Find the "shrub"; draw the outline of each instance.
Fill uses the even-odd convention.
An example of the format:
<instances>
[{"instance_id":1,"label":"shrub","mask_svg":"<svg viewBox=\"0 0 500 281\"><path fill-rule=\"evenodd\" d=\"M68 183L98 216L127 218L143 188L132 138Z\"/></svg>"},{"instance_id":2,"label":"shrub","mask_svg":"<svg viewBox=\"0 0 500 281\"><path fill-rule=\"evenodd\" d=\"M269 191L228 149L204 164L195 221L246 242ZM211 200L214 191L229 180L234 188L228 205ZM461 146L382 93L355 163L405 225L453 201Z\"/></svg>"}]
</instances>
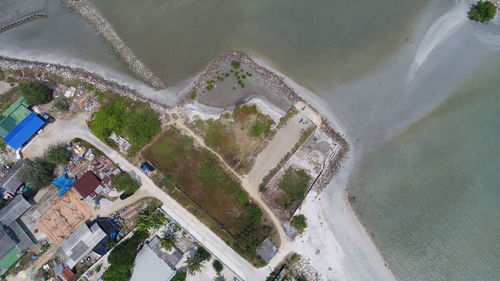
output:
<instances>
[{"instance_id":1,"label":"shrub","mask_svg":"<svg viewBox=\"0 0 500 281\"><path fill-rule=\"evenodd\" d=\"M3 81L5 78L4 72L1 70L0 71L0 81Z\"/></svg>"},{"instance_id":2,"label":"shrub","mask_svg":"<svg viewBox=\"0 0 500 281\"><path fill-rule=\"evenodd\" d=\"M473 5L472 5L471 9L468 14L469 18L472 20L483 23L487 23L488 22L494 18L496 14L496 7L492 2L488 1L480 1Z\"/></svg>"},{"instance_id":3,"label":"shrub","mask_svg":"<svg viewBox=\"0 0 500 281\"><path fill-rule=\"evenodd\" d=\"M234 69L238 69L240 67L241 63L239 61L233 60L232 62L231 60L231 65Z\"/></svg>"},{"instance_id":4,"label":"shrub","mask_svg":"<svg viewBox=\"0 0 500 281\"><path fill-rule=\"evenodd\" d=\"M44 154L44 158L49 161L57 165L62 165L67 164L70 160L71 156L71 152L67 149L67 145L63 143L62 143L54 145L50 145Z\"/></svg>"},{"instance_id":5,"label":"shrub","mask_svg":"<svg viewBox=\"0 0 500 281\"><path fill-rule=\"evenodd\" d=\"M54 104L53 106L57 109L61 111L68 111L70 106L69 103L69 102L66 98L62 98L62 97L54 100Z\"/></svg>"},{"instance_id":6,"label":"shrub","mask_svg":"<svg viewBox=\"0 0 500 281\"><path fill-rule=\"evenodd\" d=\"M218 260L214 260L212 264L213 267L217 274L220 274L222 272L223 268L223 264Z\"/></svg>"},{"instance_id":7,"label":"shrub","mask_svg":"<svg viewBox=\"0 0 500 281\"><path fill-rule=\"evenodd\" d=\"M112 183L115 188L126 193L133 193L138 190L140 186L137 180L130 176L131 175L125 172L120 173L120 174L113 178Z\"/></svg>"},{"instance_id":8,"label":"shrub","mask_svg":"<svg viewBox=\"0 0 500 281\"><path fill-rule=\"evenodd\" d=\"M197 92L196 91L192 91L190 95L190 99L193 100L195 100L197 96Z\"/></svg>"},{"instance_id":9,"label":"shrub","mask_svg":"<svg viewBox=\"0 0 500 281\"><path fill-rule=\"evenodd\" d=\"M172 281L185 281L187 277L187 273L184 271L180 271L178 272L177 272L175 276L170 280Z\"/></svg>"},{"instance_id":10,"label":"shrub","mask_svg":"<svg viewBox=\"0 0 500 281\"><path fill-rule=\"evenodd\" d=\"M302 214L295 216L292 219L290 224L300 233L304 233L303 232L307 226L307 221L306 217Z\"/></svg>"},{"instance_id":11,"label":"shrub","mask_svg":"<svg viewBox=\"0 0 500 281\"><path fill-rule=\"evenodd\" d=\"M30 82L24 82L20 84L20 89L22 94L25 98L28 104L33 105L42 104L50 102L53 98L52 93L53 95L53 91L46 82L38 81L32 81Z\"/></svg>"}]
</instances>

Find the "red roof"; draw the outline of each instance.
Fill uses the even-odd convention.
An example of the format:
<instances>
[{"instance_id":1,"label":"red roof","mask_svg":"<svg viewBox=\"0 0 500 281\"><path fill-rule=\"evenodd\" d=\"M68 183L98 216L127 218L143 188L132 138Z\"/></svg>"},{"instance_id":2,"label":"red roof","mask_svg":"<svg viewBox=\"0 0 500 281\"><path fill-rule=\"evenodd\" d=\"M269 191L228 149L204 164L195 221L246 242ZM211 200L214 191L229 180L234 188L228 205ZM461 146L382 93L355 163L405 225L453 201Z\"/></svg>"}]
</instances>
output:
<instances>
[{"instance_id":1,"label":"red roof","mask_svg":"<svg viewBox=\"0 0 500 281\"><path fill-rule=\"evenodd\" d=\"M74 186L78 192L82 195L83 199L90 195L94 196L98 195L94 192L96 188L100 185L100 181L99 180L91 171L88 171L82 175L76 182Z\"/></svg>"}]
</instances>

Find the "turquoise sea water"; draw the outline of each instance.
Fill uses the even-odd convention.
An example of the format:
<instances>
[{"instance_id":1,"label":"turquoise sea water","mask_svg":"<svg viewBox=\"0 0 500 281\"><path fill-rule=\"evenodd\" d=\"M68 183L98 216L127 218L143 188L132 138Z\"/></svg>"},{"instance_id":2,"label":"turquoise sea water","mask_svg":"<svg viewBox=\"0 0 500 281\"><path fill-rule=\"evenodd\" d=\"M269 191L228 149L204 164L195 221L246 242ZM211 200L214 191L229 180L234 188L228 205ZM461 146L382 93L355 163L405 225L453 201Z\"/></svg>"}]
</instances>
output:
<instances>
[{"instance_id":1,"label":"turquoise sea water","mask_svg":"<svg viewBox=\"0 0 500 281\"><path fill-rule=\"evenodd\" d=\"M271 61L277 68L316 93L323 99L322 105L336 115L350 138L356 163L348 182L349 190L356 198L354 206L390 267L400 280L500 280L500 259L499 180L500 145L500 54L495 45L496 39L488 35L499 31L498 24L482 25L465 22L454 33L445 37L439 33L428 42L439 42L420 68L414 81L406 82L409 70L426 31L432 26L445 26L437 20L443 16L453 22L455 14L445 15L457 1L441 0L416 1L412 0L363 0L355 1L333 0L287 1L183 0L92 0L138 57L159 76L172 85L198 73L217 55L230 50L243 50ZM86 25L63 9L57 0L46 0L46 6L51 14L48 20L29 24L0 35L0 51L6 53L29 53L42 58L48 56L72 63L74 57L79 62L98 63L109 69L126 73L124 65ZM30 7L30 1L37 7L43 0L6 0L0 3L0 19L9 9ZM491 45L480 41L477 34L485 35ZM431 114L409 126L436 106ZM349 276L356 276L356 268Z\"/></svg>"},{"instance_id":2,"label":"turquoise sea water","mask_svg":"<svg viewBox=\"0 0 500 281\"><path fill-rule=\"evenodd\" d=\"M354 205L361 215L391 268L401 280L499 280L500 276L500 203L500 79L500 61L490 60L459 88L453 96L431 114L415 124L402 134L395 137L380 150L368 156L363 166L353 175L349 191L357 198Z\"/></svg>"}]
</instances>

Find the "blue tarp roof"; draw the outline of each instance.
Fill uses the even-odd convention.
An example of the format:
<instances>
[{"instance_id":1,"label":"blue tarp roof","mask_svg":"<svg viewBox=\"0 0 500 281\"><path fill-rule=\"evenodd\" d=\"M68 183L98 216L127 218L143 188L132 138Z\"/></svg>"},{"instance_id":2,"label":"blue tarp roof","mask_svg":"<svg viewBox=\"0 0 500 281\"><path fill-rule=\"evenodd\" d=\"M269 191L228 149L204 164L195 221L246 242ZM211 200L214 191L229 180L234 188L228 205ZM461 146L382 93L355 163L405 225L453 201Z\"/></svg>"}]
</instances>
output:
<instances>
[{"instance_id":1,"label":"blue tarp roof","mask_svg":"<svg viewBox=\"0 0 500 281\"><path fill-rule=\"evenodd\" d=\"M66 174L63 174L58 178L51 182L58 188L59 192L59 197L60 197L66 193L74 184L76 182L76 178L68 178Z\"/></svg>"},{"instance_id":2,"label":"blue tarp roof","mask_svg":"<svg viewBox=\"0 0 500 281\"><path fill-rule=\"evenodd\" d=\"M14 149L16 150L23 146L23 144L27 142L45 123L45 122L33 113L30 113L27 117L12 130L4 139L5 142Z\"/></svg>"}]
</instances>

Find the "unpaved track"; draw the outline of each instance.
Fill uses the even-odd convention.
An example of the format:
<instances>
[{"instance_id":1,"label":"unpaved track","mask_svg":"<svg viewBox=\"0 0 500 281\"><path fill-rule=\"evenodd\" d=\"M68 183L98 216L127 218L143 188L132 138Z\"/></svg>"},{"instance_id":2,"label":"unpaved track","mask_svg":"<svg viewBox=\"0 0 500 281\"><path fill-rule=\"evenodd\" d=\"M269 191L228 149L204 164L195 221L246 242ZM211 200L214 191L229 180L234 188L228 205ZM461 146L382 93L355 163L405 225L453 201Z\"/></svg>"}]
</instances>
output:
<instances>
[{"instance_id":1,"label":"unpaved track","mask_svg":"<svg viewBox=\"0 0 500 281\"><path fill-rule=\"evenodd\" d=\"M258 195L259 186L263 179L269 172L271 170L277 166L279 162L286 154L292 150L295 145L300 139L302 130L304 130L311 125L311 120L307 125L299 122L301 119L308 120L303 114L296 114L280 129L268 145L264 149L263 151L259 153L252 168L246 177L247 180Z\"/></svg>"},{"instance_id":2,"label":"unpaved track","mask_svg":"<svg viewBox=\"0 0 500 281\"><path fill-rule=\"evenodd\" d=\"M278 233L280 239L279 248L282 248L289 242L288 237L284 231L280 221L268 206L262 200L258 191L258 187L253 186L248 180L248 178L241 177L235 170L231 168L223 158L216 152L209 147L204 144L203 139L192 131L181 121L177 119L176 126L179 128L186 134L194 138L197 144L205 148L210 151L218 157L221 162L225 165L228 170L232 172L234 176L238 178L241 182L242 187L248 192L253 201L257 203L265 212L267 217L273 222Z\"/></svg>"},{"instance_id":3,"label":"unpaved track","mask_svg":"<svg viewBox=\"0 0 500 281\"><path fill-rule=\"evenodd\" d=\"M220 259L238 275L245 280L254 280L258 281L265 280L270 271L268 266L260 269L256 268L238 254L192 214L164 192L148 177L138 168L131 164L117 152L104 143L92 134L84 122L88 115L82 114L69 121L58 120L54 123L49 125L43 133L35 138L29 146L23 152L25 156L34 156L39 155L43 151L41 148L55 143L68 141L74 138L80 138L90 143L100 150L108 157L120 166L121 169L134 175L141 181L141 185L140 192L145 191L149 193L159 200L165 205L168 212L181 226L185 228L210 251Z\"/></svg>"}]
</instances>

